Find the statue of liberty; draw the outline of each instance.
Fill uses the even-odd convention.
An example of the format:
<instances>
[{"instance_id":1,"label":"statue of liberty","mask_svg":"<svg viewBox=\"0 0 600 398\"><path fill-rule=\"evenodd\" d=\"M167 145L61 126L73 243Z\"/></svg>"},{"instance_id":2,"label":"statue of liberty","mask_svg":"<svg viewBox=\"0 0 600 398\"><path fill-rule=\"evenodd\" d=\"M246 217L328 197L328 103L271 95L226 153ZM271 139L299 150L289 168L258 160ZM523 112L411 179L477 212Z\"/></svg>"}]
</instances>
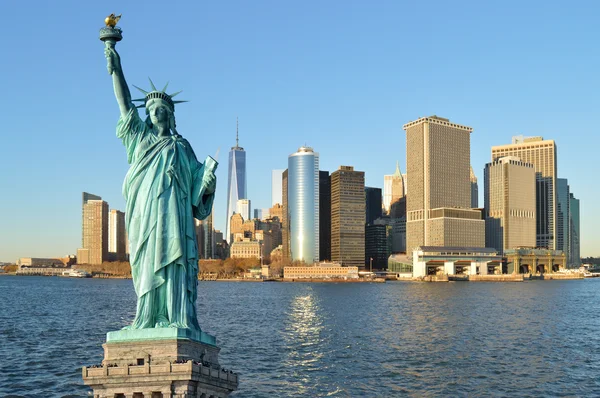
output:
<instances>
[{"instance_id":1,"label":"statue of liberty","mask_svg":"<svg viewBox=\"0 0 600 398\"><path fill-rule=\"evenodd\" d=\"M130 259L133 281L137 297L137 307L135 319L128 329L161 328L168 327L200 330L196 312L198 253L194 218L205 219L211 212L216 184L215 168L217 163L209 156L204 164L198 161L188 141L180 136L176 129L174 105L180 102L172 99L178 93L170 95L165 92L166 87L159 91L150 80L151 91L140 90L146 96L140 100L147 116L145 120L141 119L134 104L122 70L120 57L114 47L114 41L106 43L105 52L109 72L112 76L115 94L120 110L120 116L117 126L117 137L123 141L130 167L123 184L123 192L126 202L126 227L130 244Z\"/></svg>"}]
</instances>

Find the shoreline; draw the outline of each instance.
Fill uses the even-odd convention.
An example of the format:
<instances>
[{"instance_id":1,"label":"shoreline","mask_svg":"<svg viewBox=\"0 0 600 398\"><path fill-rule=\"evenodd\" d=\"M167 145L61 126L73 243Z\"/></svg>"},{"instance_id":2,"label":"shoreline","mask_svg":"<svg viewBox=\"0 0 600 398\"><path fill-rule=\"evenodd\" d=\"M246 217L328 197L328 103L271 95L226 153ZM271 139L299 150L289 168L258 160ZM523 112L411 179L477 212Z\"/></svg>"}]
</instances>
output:
<instances>
[{"instance_id":1,"label":"shoreline","mask_svg":"<svg viewBox=\"0 0 600 398\"><path fill-rule=\"evenodd\" d=\"M429 283L444 282L482 282L509 283L533 281L574 280L578 280L591 279L591 277L586 278L583 274L555 274L534 275L520 274L484 275L445 275L421 277L411 277L394 279L390 278L374 280L361 278L355 279L335 279L313 278L300 279L296 278L251 279L235 278L203 279L198 277L198 282L225 282L258 283L271 282L294 283L374 283L397 282ZM57 275L39 275L8 273L0 273L0 276L24 276L28 277L33 276L66 278L70 279L114 279L131 280L131 276L111 275L104 274L100 275L94 275L89 278L84 277L80 278Z\"/></svg>"}]
</instances>

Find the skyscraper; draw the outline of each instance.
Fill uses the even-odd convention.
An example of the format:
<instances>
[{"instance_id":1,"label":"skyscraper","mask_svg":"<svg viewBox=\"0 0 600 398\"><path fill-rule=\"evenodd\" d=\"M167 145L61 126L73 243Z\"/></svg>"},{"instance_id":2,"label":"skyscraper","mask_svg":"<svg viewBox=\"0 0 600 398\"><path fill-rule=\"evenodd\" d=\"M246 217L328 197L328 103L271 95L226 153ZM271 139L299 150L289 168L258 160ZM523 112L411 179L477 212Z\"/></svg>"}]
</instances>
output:
<instances>
[{"instance_id":1,"label":"skyscraper","mask_svg":"<svg viewBox=\"0 0 600 398\"><path fill-rule=\"evenodd\" d=\"M474 173L473 170L472 166L470 166L470 172L471 194L471 208L478 208L478 185L477 178Z\"/></svg>"},{"instance_id":2,"label":"skyscraper","mask_svg":"<svg viewBox=\"0 0 600 398\"><path fill-rule=\"evenodd\" d=\"M113 255L115 260L120 261L126 261L126 248L125 217L124 213L115 209L111 209L109 215L109 247L108 251Z\"/></svg>"},{"instance_id":3,"label":"skyscraper","mask_svg":"<svg viewBox=\"0 0 600 398\"><path fill-rule=\"evenodd\" d=\"M473 128L452 123L448 119L432 116L422 118L404 125L407 138L407 173L410 180L410 193L407 197L407 219L406 224L407 246L407 254L411 254L415 248L423 246L470 247L485 247L485 224L480 211L471 209L470 167L470 134Z\"/></svg>"},{"instance_id":4,"label":"skyscraper","mask_svg":"<svg viewBox=\"0 0 600 398\"><path fill-rule=\"evenodd\" d=\"M347 266L365 267L365 200L364 171L354 171L353 166L340 166L340 168L331 174L331 260Z\"/></svg>"},{"instance_id":5,"label":"skyscraper","mask_svg":"<svg viewBox=\"0 0 600 398\"><path fill-rule=\"evenodd\" d=\"M382 190L379 188L369 187L365 187L366 216L365 222L369 225L382 216Z\"/></svg>"},{"instance_id":6,"label":"skyscraper","mask_svg":"<svg viewBox=\"0 0 600 398\"><path fill-rule=\"evenodd\" d=\"M215 232L213 228L213 216L212 212L206 219L202 220L195 220L196 226L196 230L198 247L198 251L199 259L210 259L215 258L216 254L216 246L217 242L215 238Z\"/></svg>"},{"instance_id":7,"label":"skyscraper","mask_svg":"<svg viewBox=\"0 0 600 398\"><path fill-rule=\"evenodd\" d=\"M282 225L282 260L285 265L291 262L290 249L290 232L289 215L288 192L288 178L289 172L287 168L282 174L282 217L281 221Z\"/></svg>"},{"instance_id":8,"label":"skyscraper","mask_svg":"<svg viewBox=\"0 0 600 398\"><path fill-rule=\"evenodd\" d=\"M256 219L263 220L271 217L270 210L270 208L266 208L261 209L254 209L254 219Z\"/></svg>"},{"instance_id":9,"label":"skyscraper","mask_svg":"<svg viewBox=\"0 0 600 398\"><path fill-rule=\"evenodd\" d=\"M364 266L368 267L372 266L373 269L383 269L387 268L387 260L391 252L391 227L385 224L367 224L365 227L365 259Z\"/></svg>"},{"instance_id":10,"label":"skyscraper","mask_svg":"<svg viewBox=\"0 0 600 398\"><path fill-rule=\"evenodd\" d=\"M557 250L556 231L557 219L556 188L557 164L556 160L557 152L554 140L545 140L541 137L520 137L513 137L512 144L492 147L492 162L502 157L509 156L515 156L527 163L533 164L536 174L536 247Z\"/></svg>"},{"instance_id":11,"label":"skyscraper","mask_svg":"<svg viewBox=\"0 0 600 398\"><path fill-rule=\"evenodd\" d=\"M573 193L570 193L569 207L570 213L570 240L569 249L570 259L567 260L568 264L574 267L578 267L581 265L580 246L580 205L579 200L574 197Z\"/></svg>"},{"instance_id":12,"label":"skyscraper","mask_svg":"<svg viewBox=\"0 0 600 398\"><path fill-rule=\"evenodd\" d=\"M396 169L393 175L384 175L383 208L386 214L390 214L393 204L397 203L402 200L405 196L405 186L403 176L400 171L399 164L397 161ZM396 215L393 217L400 217L403 215ZM400 212L397 208L395 210L397 213Z\"/></svg>"},{"instance_id":13,"label":"skyscraper","mask_svg":"<svg viewBox=\"0 0 600 398\"><path fill-rule=\"evenodd\" d=\"M289 218L289 233L290 255L292 261L302 261L309 264L319 261L319 155L309 147L300 147L296 153L290 155L288 159L287 194L287 203Z\"/></svg>"},{"instance_id":14,"label":"skyscraper","mask_svg":"<svg viewBox=\"0 0 600 398\"><path fill-rule=\"evenodd\" d=\"M562 250L565 254L567 261L567 265L570 258L569 250L570 236L570 217L569 219L570 211L569 207L570 201L570 191L567 179L561 178L556 178L557 194L557 241L556 250Z\"/></svg>"},{"instance_id":15,"label":"skyscraper","mask_svg":"<svg viewBox=\"0 0 600 398\"><path fill-rule=\"evenodd\" d=\"M98 196L83 192L82 197L82 248L78 250L78 264L100 264L108 259L108 242L109 212L108 203L104 201Z\"/></svg>"},{"instance_id":16,"label":"skyscraper","mask_svg":"<svg viewBox=\"0 0 600 398\"><path fill-rule=\"evenodd\" d=\"M532 164L522 162L518 157L504 157L486 165L484 176L484 185L486 236L486 247L495 248L501 255L506 250L525 247L534 248L536 243L536 219L535 172Z\"/></svg>"},{"instance_id":17,"label":"skyscraper","mask_svg":"<svg viewBox=\"0 0 600 398\"><path fill-rule=\"evenodd\" d=\"M274 206L276 204L282 204L282 173L285 171L281 169L272 170L272 177L271 188L272 202L271 206Z\"/></svg>"},{"instance_id":18,"label":"skyscraper","mask_svg":"<svg viewBox=\"0 0 600 398\"><path fill-rule=\"evenodd\" d=\"M236 204L236 212L242 215L244 221L250 220L252 219L251 214L251 201L248 199L239 199Z\"/></svg>"},{"instance_id":19,"label":"skyscraper","mask_svg":"<svg viewBox=\"0 0 600 398\"><path fill-rule=\"evenodd\" d=\"M232 147L229 156L227 199L226 220L226 226L225 235L228 240L230 236L230 226L229 224L231 215L236 211L237 201L240 199L247 199L246 168L246 153L244 149L239 146L239 130L236 122L236 146Z\"/></svg>"},{"instance_id":20,"label":"skyscraper","mask_svg":"<svg viewBox=\"0 0 600 398\"><path fill-rule=\"evenodd\" d=\"M319 171L319 230L320 228L319 237L319 261L331 261L331 179L328 171Z\"/></svg>"}]
</instances>

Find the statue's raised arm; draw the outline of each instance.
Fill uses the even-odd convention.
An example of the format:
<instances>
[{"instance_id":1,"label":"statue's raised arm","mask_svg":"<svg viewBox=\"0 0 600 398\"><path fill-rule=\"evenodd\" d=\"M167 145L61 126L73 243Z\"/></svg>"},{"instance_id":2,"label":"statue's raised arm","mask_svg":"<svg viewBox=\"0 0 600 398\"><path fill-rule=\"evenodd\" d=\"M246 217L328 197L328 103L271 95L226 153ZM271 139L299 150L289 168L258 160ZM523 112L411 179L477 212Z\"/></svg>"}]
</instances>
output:
<instances>
[{"instance_id":1,"label":"statue's raised arm","mask_svg":"<svg viewBox=\"0 0 600 398\"><path fill-rule=\"evenodd\" d=\"M131 99L131 95L124 76L121 64L120 57L115 48L114 45L107 44L104 51L107 61L107 68L113 79L114 91L120 110L122 117L126 116L130 109L133 107Z\"/></svg>"}]
</instances>

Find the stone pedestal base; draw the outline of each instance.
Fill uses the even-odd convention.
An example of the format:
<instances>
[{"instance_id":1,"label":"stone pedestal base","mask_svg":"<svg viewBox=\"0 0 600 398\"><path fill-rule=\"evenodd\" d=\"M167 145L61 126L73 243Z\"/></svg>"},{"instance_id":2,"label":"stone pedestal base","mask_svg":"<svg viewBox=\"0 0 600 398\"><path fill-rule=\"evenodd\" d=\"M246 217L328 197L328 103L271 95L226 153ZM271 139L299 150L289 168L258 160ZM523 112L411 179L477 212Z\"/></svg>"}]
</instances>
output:
<instances>
[{"instance_id":1,"label":"stone pedestal base","mask_svg":"<svg viewBox=\"0 0 600 398\"><path fill-rule=\"evenodd\" d=\"M84 383L93 389L94 398L213 398L227 397L238 386L238 375L221 367L218 361L219 348L215 344L214 337L206 334L184 337L190 332L179 329L155 329L129 330L109 333L104 348L104 359L101 365L89 367L83 367L82 372Z\"/></svg>"}]
</instances>

